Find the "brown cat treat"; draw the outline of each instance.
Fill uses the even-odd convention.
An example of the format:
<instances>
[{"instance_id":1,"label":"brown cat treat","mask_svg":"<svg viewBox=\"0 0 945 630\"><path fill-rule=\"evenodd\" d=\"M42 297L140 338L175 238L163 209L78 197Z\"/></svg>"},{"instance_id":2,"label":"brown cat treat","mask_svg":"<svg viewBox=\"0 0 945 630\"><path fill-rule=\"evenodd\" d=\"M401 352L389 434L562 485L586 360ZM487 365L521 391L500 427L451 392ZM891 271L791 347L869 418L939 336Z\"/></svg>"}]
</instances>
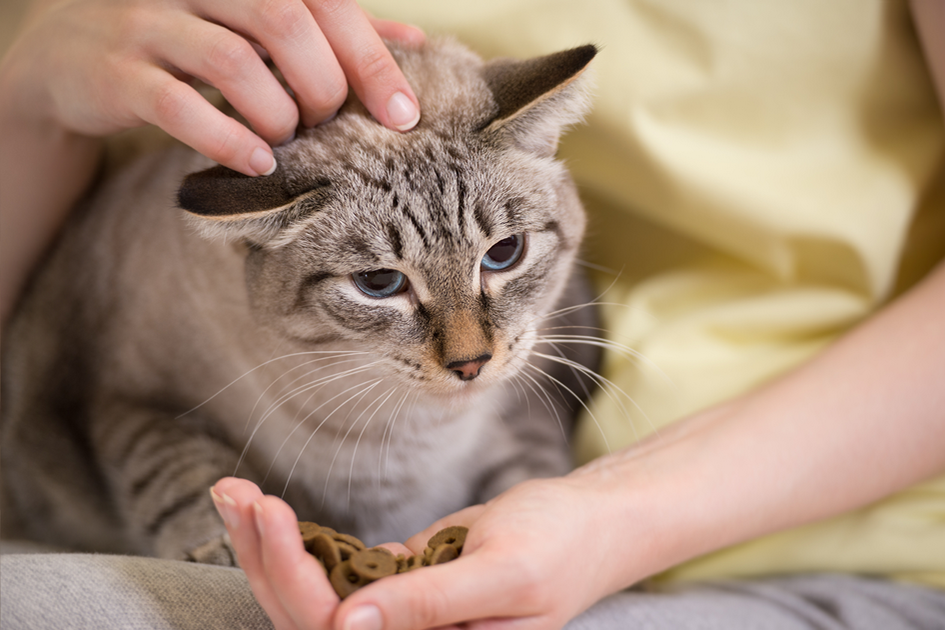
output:
<instances>
[{"instance_id":1,"label":"brown cat treat","mask_svg":"<svg viewBox=\"0 0 945 630\"><path fill-rule=\"evenodd\" d=\"M328 575L330 583L339 597L343 599L363 586L388 576L451 561L459 557L468 529L462 526L454 526L443 529L430 538L424 552L407 558L402 555L394 556L389 550L382 548L365 548L360 540L350 535L334 533L331 537L324 533L326 529L309 522L298 522L304 541L307 534L311 543L306 545L306 550L318 559ZM342 553L342 546L353 551Z\"/></svg>"}]
</instances>

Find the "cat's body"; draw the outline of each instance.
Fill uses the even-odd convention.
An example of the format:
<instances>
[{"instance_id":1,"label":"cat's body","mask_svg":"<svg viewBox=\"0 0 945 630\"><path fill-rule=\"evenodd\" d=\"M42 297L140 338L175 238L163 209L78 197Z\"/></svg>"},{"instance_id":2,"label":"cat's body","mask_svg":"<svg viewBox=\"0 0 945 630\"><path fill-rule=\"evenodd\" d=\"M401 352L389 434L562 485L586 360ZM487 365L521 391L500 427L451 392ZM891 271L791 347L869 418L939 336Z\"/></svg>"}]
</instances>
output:
<instances>
[{"instance_id":1,"label":"cat's body","mask_svg":"<svg viewBox=\"0 0 945 630\"><path fill-rule=\"evenodd\" d=\"M193 216L188 220L173 206L183 177L210 164L182 146L144 157L100 189L72 218L59 243L34 279L4 338L2 443L4 536L21 535L70 547L230 562L207 488L234 471L285 497L302 519L320 521L374 543L407 538L445 514L489 497L528 477L562 474L570 466L566 438L577 402L565 389L584 395L577 368L547 358L560 351L534 342L540 334L589 334L588 329L556 327L594 325L590 312L568 308L590 299L572 268L585 223L573 183L552 154L562 126L576 121L586 104L573 80L593 56L593 49L546 61L542 68L504 62L487 66L456 44L443 40L418 51L394 51L421 101L424 119L406 135L381 128L352 100L333 121L306 133L276 153L280 170L265 180L244 178L218 167L188 177L178 200ZM593 345L567 355L582 365L594 363ZM561 319L542 317L563 308Z\"/></svg>"}]
</instances>

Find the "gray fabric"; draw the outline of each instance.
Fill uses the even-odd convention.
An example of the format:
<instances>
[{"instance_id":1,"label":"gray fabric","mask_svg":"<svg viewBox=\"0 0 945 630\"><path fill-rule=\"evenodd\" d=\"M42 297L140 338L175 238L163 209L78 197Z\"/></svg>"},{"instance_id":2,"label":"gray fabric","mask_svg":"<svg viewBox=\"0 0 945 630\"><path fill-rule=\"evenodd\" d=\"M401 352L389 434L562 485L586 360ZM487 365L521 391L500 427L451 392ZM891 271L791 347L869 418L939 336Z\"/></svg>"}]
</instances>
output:
<instances>
[{"instance_id":1,"label":"gray fabric","mask_svg":"<svg viewBox=\"0 0 945 630\"><path fill-rule=\"evenodd\" d=\"M605 599L571 622L566 630L903 630L945 630L945 592L883 580L841 575L806 575L797 577L738 582L721 582L687 587L664 593L622 592Z\"/></svg>"},{"instance_id":2,"label":"gray fabric","mask_svg":"<svg viewBox=\"0 0 945 630\"><path fill-rule=\"evenodd\" d=\"M136 629L162 630L271 629L271 624L253 598L242 571L182 562L120 556L77 554L16 554L0 556L0 626L3 630ZM604 600L567 625L569 630L945 630L945 592L871 579L850 576L819 575L791 578L719 583L686 588L670 593L622 592Z\"/></svg>"},{"instance_id":3,"label":"gray fabric","mask_svg":"<svg viewBox=\"0 0 945 630\"><path fill-rule=\"evenodd\" d=\"M182 562L122 556L79 554L0 555L0 627L4 630L68 630L73 629L120 630L172 630L272 629L272 625L253 597L244 574L241 570Z\"/></svg>"}]
</instances>

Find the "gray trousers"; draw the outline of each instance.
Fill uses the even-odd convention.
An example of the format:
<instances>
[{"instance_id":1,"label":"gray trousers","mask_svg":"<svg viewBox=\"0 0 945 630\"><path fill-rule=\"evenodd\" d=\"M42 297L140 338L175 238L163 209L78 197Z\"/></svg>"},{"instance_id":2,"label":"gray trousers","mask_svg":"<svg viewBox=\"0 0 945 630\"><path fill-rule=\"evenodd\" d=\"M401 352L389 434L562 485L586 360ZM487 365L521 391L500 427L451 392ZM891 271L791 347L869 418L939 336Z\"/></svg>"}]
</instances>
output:
<instances>
[{"instance_id":1,"label":"gray trousers","mask_svg":"<svg viewBox=\"0 0 945 630\"><path fill-rule=\"evenodd\" d=\"M3 630L36 629L156 630L171 629L204 630L272 627L264 612L255 601L241 570L172 561L120 556L77 554L13 554L0 556L0 626ZM838 575L807 575L788 578L705 584L657 594L626 591L607 598L571 622L567 630L711 630L734 629L759 630L913 630L945 630L945 592L875 579Z\"/></svg>"}]
</instances>

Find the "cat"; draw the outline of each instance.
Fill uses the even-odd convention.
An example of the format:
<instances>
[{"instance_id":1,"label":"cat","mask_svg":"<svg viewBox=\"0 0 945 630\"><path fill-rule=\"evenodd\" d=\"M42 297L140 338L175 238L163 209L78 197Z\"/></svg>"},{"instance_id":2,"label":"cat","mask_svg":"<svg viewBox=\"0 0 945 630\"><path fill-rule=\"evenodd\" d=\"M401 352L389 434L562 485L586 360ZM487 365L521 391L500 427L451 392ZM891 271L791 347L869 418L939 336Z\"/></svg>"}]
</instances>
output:
<instances>
[{"instance_id":1,"label":"cat","mask_svg":"<svg viewBox=\"0 0 945 630\"><path fill-rule=\"evenodd\" d=\"M220 478L236 473L285 498L301 517L356 535L370 544L406 539L448 513L487 499L528 478L563 474L569 469L568 438L573 417L588 395L597 358L591 295L576 265L586 220L574 183L554 153L563 130L583 119L589 100L584 70L598 51L590 45L534 59L484 61L452 39L438 39L417 48L390 47L419 98L423 115L416 129L402 134L380 126L353 96L328 123L298 133L296 140L275 150L278 169L268 177L250 178L216 165L182 145L150 153L107 180L76 210L45 264L36 272L4 337L2 375L3 532L70 548L236 564L208 490Z\"/></svg>"}]
</instances>

